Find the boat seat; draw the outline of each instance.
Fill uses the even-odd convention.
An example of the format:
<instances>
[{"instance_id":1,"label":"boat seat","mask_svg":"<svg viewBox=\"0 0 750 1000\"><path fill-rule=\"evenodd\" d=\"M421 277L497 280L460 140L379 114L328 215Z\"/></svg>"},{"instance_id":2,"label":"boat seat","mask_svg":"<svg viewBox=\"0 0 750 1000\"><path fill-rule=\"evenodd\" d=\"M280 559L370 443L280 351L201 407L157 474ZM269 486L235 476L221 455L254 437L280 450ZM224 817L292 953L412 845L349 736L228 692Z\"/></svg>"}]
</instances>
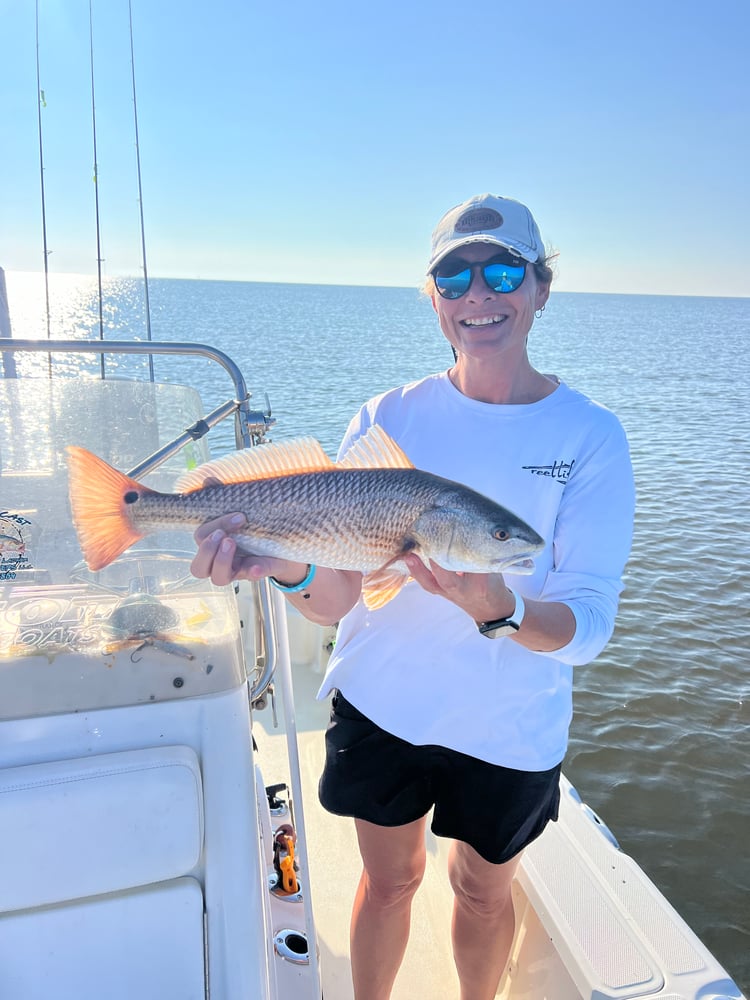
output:
<instances>
[{"instance_id":1,"label":"boat seat","mask_svg":"<svg viewBox=\"0 0 750 1000\"><path fill-rule=\"evenodd\" d=\"M24 910L0 916L0 995L15 1000L40 1000L41 996L64 1000L162 1000L205 1000L203 921L203 900L200 884L190 877L112 895L100 896L36 910Z\"/></svg>"},{"instance_id":2,"label":"boat seat","mask_svg":"<svg viewBox=\"0 0 750 1000\"><path fill-rule=\"evenodd\" d=\"M0 770L0 912L47 905L84 896L103 894L175 878L190 872L199 861L203 839L201 778L197 755L187 746L149 748L76 759L32 764Z\"/></svg>"},{"instance_id":3,"label":"boat seat","mask_svg":"<svg viewBox=\"0 0 750 1000\"><path fill-rule=\"evenodd\" d=\"M190 875L200 861L203 842L203 800L200 769L196 753L188 746L166 746L24 765L0 770L0 995L22 1000L37 998L42 984L50 984L44 995L66 998L113 997L155 1000L170 996L188 999L205 997L203 921L204 905L201 884Z\"/></svg>"}]
</instances>

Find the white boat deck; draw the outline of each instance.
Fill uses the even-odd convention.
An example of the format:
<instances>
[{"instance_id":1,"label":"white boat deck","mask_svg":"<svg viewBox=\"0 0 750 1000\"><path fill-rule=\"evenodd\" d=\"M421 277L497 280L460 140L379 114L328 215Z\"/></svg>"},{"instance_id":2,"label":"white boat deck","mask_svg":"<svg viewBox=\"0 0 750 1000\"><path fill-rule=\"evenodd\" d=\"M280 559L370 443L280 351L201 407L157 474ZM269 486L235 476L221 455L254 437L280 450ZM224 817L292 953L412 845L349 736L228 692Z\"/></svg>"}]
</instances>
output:
<instances>
[{"instance_id":1,"label":"white boat deck","mask_svg":"<svg viewBox=\"0 0 750 1000\"><path fill-rule=\"evenodd\" d=\"M550 825L543 836L526 851L513 892L518 924L509 970L497 993L504 1000L610 1000L639 997L645 1000L728 1000L742 997L741 992L632 858L621 852L609 831L563 778L560 822ZM300 756L304 809L325 1000L353 1000L348 958L349 918L360 870L353 820L329 815L317 801L317 785L324 759L324 734L329 712L329 703L316 701L325 656L311 641L297 615L290 615L292 646L306 659L293 665L294 707ZM456 1000L460 994L449 942L452 894L447 878L447 843L427 830L427 873L413 904L411 941L393 992L393 1000L420 998ZM280 705L275 729L270 707L255 715L253 728L266 781L274 780L287 751Z\"/></svg>"},{"instance_id":2,"label":"white boat deck","mask_svg":"<svg viewBox=\"0 0 750 1000\"><path fill-rule=\"evenodd\" d=\"M328 721L329 704L314 699L323 676L306 663L293 669L296 719L304 799L304 812L312 877L313 899L320 952L322 984L326 1000L353 1000L349 960L349 919L360 870L360 863L353 821L328 814L317 801L317 786L324 759L324 731ZM428 831L428 863L424 886L417 894L413 906L411 942L393 993L393 1000L414 1000L418 998L449 998L458 996L458 983L452 959L450 939L450 919L452 895L446 876L447 842L436 838ZM286 749L281 709L278 705L279 729L274 729L270 707L255 715L253 730L259 749L259 762L269 784L283 771Z\"/></svg>"}]
</instances>

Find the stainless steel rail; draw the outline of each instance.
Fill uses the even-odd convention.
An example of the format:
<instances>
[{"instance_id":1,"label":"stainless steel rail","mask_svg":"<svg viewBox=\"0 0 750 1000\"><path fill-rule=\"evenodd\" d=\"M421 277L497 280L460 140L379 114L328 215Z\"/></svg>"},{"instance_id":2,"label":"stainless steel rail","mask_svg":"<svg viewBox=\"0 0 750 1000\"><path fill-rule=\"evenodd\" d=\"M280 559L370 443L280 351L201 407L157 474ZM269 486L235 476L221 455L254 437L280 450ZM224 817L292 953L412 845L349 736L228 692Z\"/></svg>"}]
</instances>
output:
<instances>
[{"instance_id":1,"label":"stainless steel rail","mask_svg":"<svg viewBox=\"0 0 750 1000\"><path fill-rule=\"evenodd\" d=\"M274 422L268 413L251 410L249 403L251 396L242 373L233 360L223 352L209 345L184 342L105 340L106 341L6 339L0 338L0 352L60 353L169 355L198 356L218 363L227 371L234 385L234 398L204 418L205 430L195 427L187 430L183 436L156 452L137 467L134 474L143 475L154 468L185 444L235 411L235 438L238 449L248 447L260 440L268 427Z\"/></svg>"},{"instance_id":2,"label":"stainless steel rail","mask_svg":"<svg viewBox=\"0 0 750 1000\"><path fill-rule=\"evenodd\" d=\"M256 654L256 663L260 662L261 670L251 687L249 697L252 706L264 696L272 681L277 667L279 644L276 617L273 612L274 604L270 581L266 578L252 583L256 604L258 608L262 632L262 645L260 658Z\"/></svg>"}]
</instances>

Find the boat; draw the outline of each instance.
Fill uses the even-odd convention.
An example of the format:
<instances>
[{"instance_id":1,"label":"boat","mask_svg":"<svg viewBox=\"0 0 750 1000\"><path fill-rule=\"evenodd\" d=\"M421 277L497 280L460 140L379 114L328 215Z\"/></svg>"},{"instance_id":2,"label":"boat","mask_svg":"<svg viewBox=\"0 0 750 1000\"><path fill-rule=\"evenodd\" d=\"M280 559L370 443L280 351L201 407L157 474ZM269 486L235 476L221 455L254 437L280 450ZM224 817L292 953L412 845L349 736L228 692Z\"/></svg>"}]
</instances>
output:
<instances>
[{"instance_id":1,"label":"boat","mask_svg":"<svg viewBox=\"0 0 750 1000\"><path fill-rule=\"evenodd\" d=\"M360 868L352 824L322 811L315 798L328 708L314 698L336 631L303 620L267 582L218 588L189 574L194 542L188 533L155 534L135 545L104 570L92 573L82 560L69 508L64 447L80 444L157 489L171 489L178 476L209 457L208 432L224 420L234 420L236 448L263 447L273 422L268 410L253 410L243 374L229 356L207 345L150 341L12 340L0 340L4 358L22 352L70 360L83 355L189 356L223 367L231 390L227 402L207 414L196 388L146 379L85 377L75 364L45 366L41 377L0 378L0 996L13 1000L133 1000L349 1000L353 997L348 956L348 919ZM517 927L508 969L497 992L501 1000L742 1000L742 991L564 777L560 817L524 854L513 888ZM459 995L449 947L450 890L445 873L446 845L428 834L428 872L415 902L411 945L392 996L441 1000Z\"/></svg>"}]
</instances>

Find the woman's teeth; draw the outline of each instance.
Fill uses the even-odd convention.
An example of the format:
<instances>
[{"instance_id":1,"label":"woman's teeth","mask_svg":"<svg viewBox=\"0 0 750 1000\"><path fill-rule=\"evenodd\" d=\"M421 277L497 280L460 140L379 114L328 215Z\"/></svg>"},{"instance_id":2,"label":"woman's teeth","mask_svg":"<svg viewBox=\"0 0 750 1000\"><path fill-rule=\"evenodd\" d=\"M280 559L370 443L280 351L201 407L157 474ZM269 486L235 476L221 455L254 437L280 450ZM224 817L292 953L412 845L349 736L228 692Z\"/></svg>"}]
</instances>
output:
<instances>
[{"instance_id":1,"label":"woman's teeth","mask_svg":"<svg viewBox=\"0 0 750 1000\"><path fill-rule=\"evenodd\" d=\"M496 316L479 318L468 318L463 321L463 325L468 326L480 326L489 325L495 323L499 323L503 321L504 317L497 314Z\"/></svg>"}]
</instances>

